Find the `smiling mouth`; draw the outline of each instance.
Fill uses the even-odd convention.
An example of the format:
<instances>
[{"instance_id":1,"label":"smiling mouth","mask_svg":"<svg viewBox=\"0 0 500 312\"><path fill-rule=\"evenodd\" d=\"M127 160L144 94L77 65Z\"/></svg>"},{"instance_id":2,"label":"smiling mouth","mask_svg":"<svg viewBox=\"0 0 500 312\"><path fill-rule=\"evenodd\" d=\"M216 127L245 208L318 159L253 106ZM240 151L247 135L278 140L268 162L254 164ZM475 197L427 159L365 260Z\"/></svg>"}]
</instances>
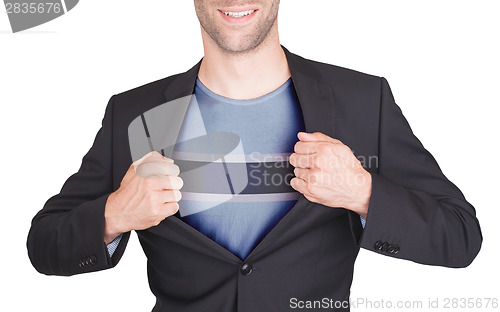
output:
<instances>
[{"instance_id":1,"label":"smiling mouth","mask_svg":"<svg viewBox=\"0 0 500 312\"><path fill-rule=\"evenodd\" d=\"M250 15L256 11L258 10L246 10L248 11L235 12L231 12L219 11L222 13L226 15L227 16L235 18L241 18Z\"/></svg>"}]
</instances>

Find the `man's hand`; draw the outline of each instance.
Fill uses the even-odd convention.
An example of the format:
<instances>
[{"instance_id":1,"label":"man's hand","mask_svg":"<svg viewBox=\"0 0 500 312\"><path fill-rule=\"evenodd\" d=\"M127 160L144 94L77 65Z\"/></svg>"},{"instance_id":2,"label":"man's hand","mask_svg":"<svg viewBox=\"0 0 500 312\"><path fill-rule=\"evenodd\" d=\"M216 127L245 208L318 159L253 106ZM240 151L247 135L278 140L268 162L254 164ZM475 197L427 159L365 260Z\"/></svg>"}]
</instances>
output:
<instances>
[{"instance_id":1,"label":"man's hand","mask_svg":"<svg viewBox=\"0 0 500 312\"><path fill-rule=\"evenodd\" d=\"M120 234L133 230L143 230L158 225L161 221L177 212L179 208L178 202L181 198L180 188L183 186L183 181L178 175L180 171L179 167L172 162L174 161L161 155L154 150L133 163L129 168L121 182L119 189L112 193L108 198L105 209L105 225L104 240L107 245Z\"/></svg>"},{"instance_id":2,"label":"man's hand","mask_svg":"<svg viewBox=\"0 0 500 312\"><path fill-rule=\"evenodd\" d=\"M371 192L371 174L364 169L349 147L339 141L319 132L311 133L298 132L299 141L295 145L294 150L289 159L290 163L295 167L294 171L295 177L290 182L293 188L304 195L308 200L331 207L342 207L354 211L366 219Z\"/></svg>"}]
</instances>

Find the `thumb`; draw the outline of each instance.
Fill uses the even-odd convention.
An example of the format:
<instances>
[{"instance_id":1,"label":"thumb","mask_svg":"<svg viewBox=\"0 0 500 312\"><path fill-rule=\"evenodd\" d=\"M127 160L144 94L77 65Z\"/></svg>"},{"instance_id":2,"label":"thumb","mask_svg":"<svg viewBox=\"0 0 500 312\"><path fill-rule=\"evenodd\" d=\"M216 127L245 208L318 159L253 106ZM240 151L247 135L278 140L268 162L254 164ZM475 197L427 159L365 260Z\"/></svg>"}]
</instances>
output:
<instances>
[{"instance_id":1,"label":"thumb","mask_svg":"<svg viewBox=\"0 0 500 312\"><path fill-rule=\"evenodd\" d=\"M173 159L167 158L163 156L159 153L156 151L151 151L139 159L133 162L129 168L129 171L133 170L136 174L137 173L137 169L141 167L144 164L158 164L163 162L164 163L174 163Z\"/></svg>"},{"instance_id":2,"label":"thumb","mask_svg":"<svg viewBox=\"0 0 500 312\"><path fill-rule=\"evenodd\" d=\"M141 157L142 158L138 159L135 161L133 163L134 166L138 166L142 163L148 161L150 161L155 159L159 159L163 156L156 151L151 151L149 152Z\"/></svg>"},{"instance_id":3,"label":"thumb","mask_svg":"<svg viewBox=\"0 0 500 312\"><path fill-rule=\"evenodd\" d=\"M324 134L320 132L309 133L303 132L299 132L298 135L299 140L304 141L311 141L326 142L337 143L341 143L340 141Z\"/></svg>"}]
</instances>

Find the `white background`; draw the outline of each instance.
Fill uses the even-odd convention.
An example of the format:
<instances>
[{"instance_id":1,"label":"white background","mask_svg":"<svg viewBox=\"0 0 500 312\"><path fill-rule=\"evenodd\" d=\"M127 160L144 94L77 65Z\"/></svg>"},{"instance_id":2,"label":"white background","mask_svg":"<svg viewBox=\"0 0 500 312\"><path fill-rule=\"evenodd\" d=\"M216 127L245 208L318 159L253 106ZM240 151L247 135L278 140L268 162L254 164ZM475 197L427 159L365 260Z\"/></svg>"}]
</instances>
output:
<instances>
[{"instance_id":1,"label":"white background","mask_svg":"<svg viewBox=\"0 0 500 312\"><path fill-rule=\"evenodd\" d=\"M31 219L49 197L59 192L64 181L79 168L83 156L89 149L99 128L107 101L112 95L188 69L202 57L201 37L192 1L126 0L83 0L65 16L22 33L12 34L4 9L0 14L0 75L2 196L0 275L3 287L0 303L0 311L150 311L156 301L149 290L146 274L146 259L134 233L120 263L115 269L70 277L45 276L36 272L29 262L26 249L26 239ZM436 158L447 177L460 187L467 199L476 207L484 238L482 250L472 265L463 270L420 265L361 250L356 265L351 297L375 301L422 300L426 306L428 298L439 298L441 304L448 298L500 298L498 259L499 183L499 84L500 63L498 1L403 1L399 0L369 1L283 0L279 19L281 43L291 51L305 57L388 78L396 99L417 136ZM362 306L352 311L385 311ZM458 310L493 311L483 308ZM455 309L434 309L431 311L449 311Z\"/></svg>"}]
</instances>

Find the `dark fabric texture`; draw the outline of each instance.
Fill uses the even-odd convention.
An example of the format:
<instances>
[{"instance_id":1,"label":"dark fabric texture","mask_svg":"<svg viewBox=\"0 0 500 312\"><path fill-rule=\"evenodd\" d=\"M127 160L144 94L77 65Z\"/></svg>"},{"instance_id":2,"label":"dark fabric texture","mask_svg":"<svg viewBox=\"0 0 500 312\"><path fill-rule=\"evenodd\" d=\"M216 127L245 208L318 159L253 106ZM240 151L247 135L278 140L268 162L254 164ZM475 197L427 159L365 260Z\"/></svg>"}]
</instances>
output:
<instances>
[{"instance_id":1,"label":"dark fabric texture","mask_svg":"<svg viewBox=\"0 0 500 312\"><path fill-rule=\"evenodd\" d=\"M310 202L302 194L296 204L243 261L175 216L166 219L157 226L137 233L148 260L148 274L151 290L158 299L153 311L215 311L220 312L291 311L290 298L301 300L348 300L352 279L354 263L360 247L388 256L430 265L466 268L479 252L482 241L481 230L472 205L467 202L460 190L444 176L435 160L414 135L392 95L386 79L339 67L308 60L291 53L284 48L301 107L307 132L318 131L340 140L351 148L359 159L378 159L364 164L374 180L365 230L361 227L359 215L342 208L333 208ZM83 159L80 169L65 182L59 194L51 197L33 219L27 242L29 257L36 270L47 275L71 275L112 268L118 263L124 252L130 234L126 232L111 259L103 241L105 204L108 195L117 189L132 161L128 138L128 126L137 116L161 104L193 93L200 62L185 73L173 76L112 96L106 108L102 124L90 149ZM349 309L320 309L324 311Z\"/></svg>"}]
</instances>

